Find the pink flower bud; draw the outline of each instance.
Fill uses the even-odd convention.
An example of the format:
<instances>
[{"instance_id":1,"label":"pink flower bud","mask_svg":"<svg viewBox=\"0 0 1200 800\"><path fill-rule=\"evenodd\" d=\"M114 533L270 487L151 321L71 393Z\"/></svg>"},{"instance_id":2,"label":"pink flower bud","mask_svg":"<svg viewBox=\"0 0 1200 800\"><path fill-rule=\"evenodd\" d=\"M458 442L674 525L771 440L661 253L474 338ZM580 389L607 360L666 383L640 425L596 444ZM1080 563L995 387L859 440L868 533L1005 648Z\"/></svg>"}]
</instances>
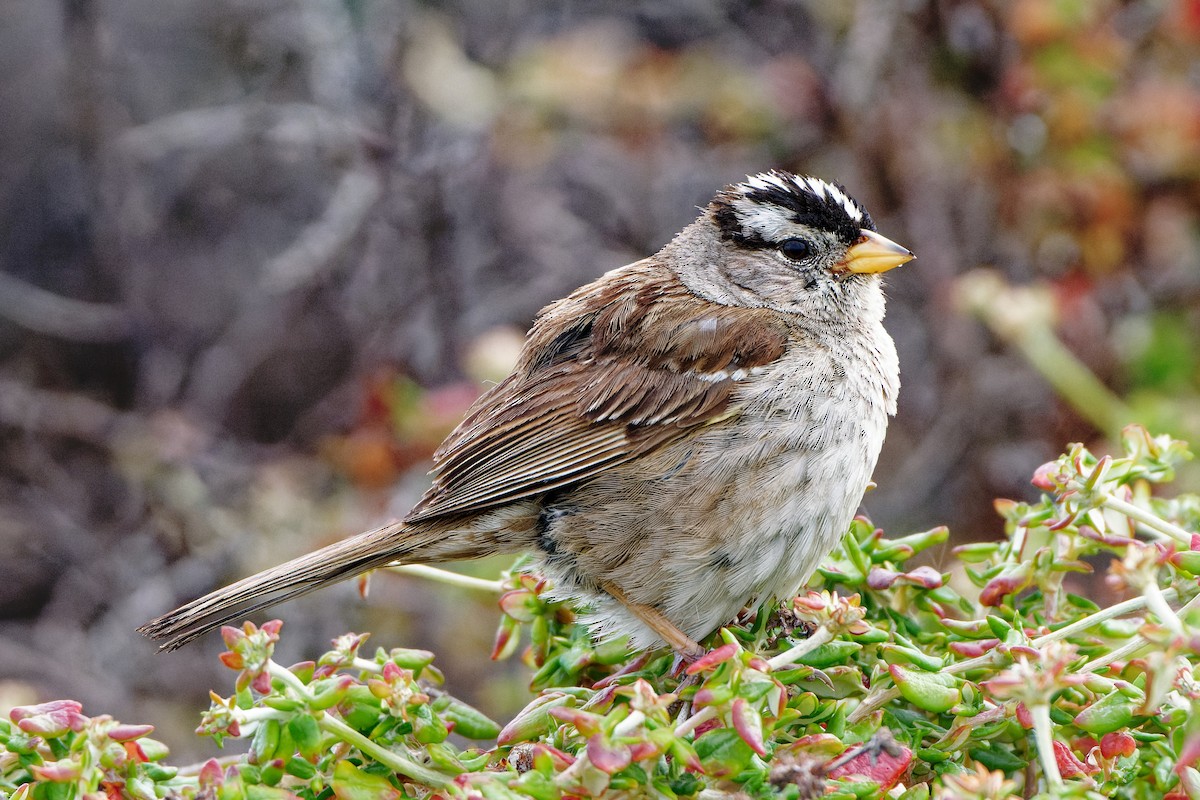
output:
<instances>
[{"instance_id":1,"label":"pink flower bud","mask_svg":"<svg viewBox=\"0 0 1200 800\"><path fill-rule=\"evenodd\" d=\"M121 742L136 739L149 734L154 731L154 726L146 724L141 725L125 724L118 724L109 730L107 734L110 739Z\"/></svg>"},{"instance_id":2,"label":"pink flower bud","mask_svg":"<svg viewBox=\"0 0 1200 800\"><path fill-rule=\"evenodd\" d=\"M1051 492L1055 491L1057 487L1054 479L1059 473L1057 462L1052 461L1043 464L1036 469L1031 482L1034 486L1047 492Z\"/></svg>"}]
</instances>

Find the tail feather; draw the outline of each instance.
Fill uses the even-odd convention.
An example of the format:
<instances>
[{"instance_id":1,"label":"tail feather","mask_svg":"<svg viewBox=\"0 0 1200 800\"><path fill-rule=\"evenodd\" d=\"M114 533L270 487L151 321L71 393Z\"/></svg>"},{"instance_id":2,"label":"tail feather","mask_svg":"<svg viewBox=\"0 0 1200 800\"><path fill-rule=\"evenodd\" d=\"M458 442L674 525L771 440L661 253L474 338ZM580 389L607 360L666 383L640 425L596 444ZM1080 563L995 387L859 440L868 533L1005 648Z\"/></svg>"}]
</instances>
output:
<instances>
[{"instance_id":1,"label":"tail feather","mask_svg":"<svg viewBox=\"0 0 1200 800\"><path fill-rule=\"evenodd\" d=\"M445 539L444 535L433 538L416 534L402 523L396 522L333 544L241 580L184 605L141 626L137 631L154 640L164 640L160 651L174 650L216 628L249 614L302 595L322 587L411 556L420 562L419 552L428 545Z\"/></svg>"}]
</instances>

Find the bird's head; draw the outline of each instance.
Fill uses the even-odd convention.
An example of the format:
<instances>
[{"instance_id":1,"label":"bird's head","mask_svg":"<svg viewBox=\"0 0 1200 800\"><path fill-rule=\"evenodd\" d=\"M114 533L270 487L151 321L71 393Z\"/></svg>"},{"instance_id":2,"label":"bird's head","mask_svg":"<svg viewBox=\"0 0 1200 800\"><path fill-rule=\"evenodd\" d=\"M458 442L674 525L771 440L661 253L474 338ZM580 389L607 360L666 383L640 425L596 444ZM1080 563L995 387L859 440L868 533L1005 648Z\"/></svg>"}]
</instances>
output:
<instances>
[{"instance_id":1,"label":"bird's head","mask_svg":"<svg viewBox=\"0 0 1200 800\"><path fill-rule=\"evenodd\" d=\"M914 258L912 252L877 233L868 211L838 184L775 170L748 177L745 181L727 186L716 195L701 220L716 237L718 258L709 258L707 265L692 264L692 276L725 288L727 296L709 298L744 305L771 307L817 319L837 319L852 315L855 306L878 303L882 314L882 298L879 275Z\"/></svg>"}]
</instances>

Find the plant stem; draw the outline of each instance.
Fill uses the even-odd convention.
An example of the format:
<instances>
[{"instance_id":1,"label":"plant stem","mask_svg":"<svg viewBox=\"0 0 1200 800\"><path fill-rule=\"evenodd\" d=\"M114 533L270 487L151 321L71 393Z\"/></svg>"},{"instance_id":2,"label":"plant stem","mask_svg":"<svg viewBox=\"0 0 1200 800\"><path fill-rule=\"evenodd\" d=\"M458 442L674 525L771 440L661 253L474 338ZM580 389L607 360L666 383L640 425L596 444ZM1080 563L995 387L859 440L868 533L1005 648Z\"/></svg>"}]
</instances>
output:
<instances>
[{"instance_id":1,"label":"plant stem","mask_svg":"<svg viewBox=\"0 0 1200 800\"><path fill-rule=\"evenodd\" d=\"M1032 640L1029 645L1036 648L1053 641L1067 638L1111 619L1147 608L1148 600L1143 594L1131 599L1100 610L1070 624ZM877 694L870 694L848 717L848 722L852 723L862 720L878 709L900 696L899 690L893 687ZM949 673L961 673L980 668L998 665L1005 656L996 650L980 656L948 665L944 670ZM1082 671L1093 671L1122 656L1117 656L1133 646L1134 653L1146 643L1141 637L1136 637L1131 642L1085 666ZM1164 601L1175 600L1178 594L1175 589L1168 589L1160 593ZM1200 600L1199 594L1180 611L1190 608Z\"/></svg>"},{"instance_id":2,"label":"plant stem","mask_svg":"<svg viewBox=\"0 0 1200 800\"><path fill-rule=\"evenodd\" d=\"M785 666L793 664L795 660L814 650L818 647L831 641L834 637L828 627L822 626L815 631L809 638L787 650L769 659L768 663L773 670Z\"/></svg>"},{"instance_id":3,"label":"plant stem","mask_svg":"<svg viewBox=\"0 0 1200 800\"><path fill-rule=\"evenodd\" d=\"M1193 534L1163 519L1147 510L1107 493L1102 500L1102 505L1139 522L1145 526L1166 535L1184 545L1190 547Z\"/></svg>"},{"instance_id":4,"label":"plant stem","mask_svg":"<svg viewBox=\"0 0 1200 800\"><path fill-rule=\"evenodd\" d=\"M1149 644L1144 637L1139 635L1131 638L1129 642L1093 660L1081 668L1080 672L1094 672L1105 667L1113 662L1123 660L1134 655ZM1200 606L1200 594L1181 607L1179 613L1183 613ZM1174 598L1178 594L1173 588L1159 592L1164 601ZM1178 620L1178 614L1173 614Z\"/></svg>"},{"instance_id":5,"label":"plant stem","mask_svg":"<svg viewBox=\"0 0 1200 800\"><path fill-rule=\"evenodd\" d=\"M1038 703L1029 708L1030 713L1033 720L1036 745L1041 766L1049 788L1052 794L1056 794L1063 786L1062 778L1058 768L1053 746L1053 731L1049 705L1045 703Z\"/></svg>"},{"instance_id":6,"label":"plant stem","mask_svg":"<svg viewBox=\"0 0 1200 800\"><path fill-rule=\"evenodd\" d=\"M1120 661L1131 657L1147 645L1146 640L1140 636L1133 636L1129 642L1099 657L1080 668L1081 672L1087 673L1097 671L1116 661Z\"/></svg>"},{"instance_id":7,"label":"plant stem","mask_svg":"<svg viewBox=\"0 0 1200 800\"><path fill-rule=\"evenodd\" d=\"M452 786L453 782L447 777L377 744L365 736L326 712L317 719L318 726L394 771L434 788L445 790Z\"/></svg>"},{"instance_id":8,"label":"plant stem","mask_svg":"<svg viewBox=\"0 0 1200 800\"><path fill-rule=\"evenodd\" d=\"M386 567L389 571L423 578L455 587L485 592L492 594L499 594L503 592L503 587L501 582L497 580L487 580L461 574L421 564L403 564Z\"/></svg>"},{"instance_id":9,"label":"plant stem","mask_svg":"<svg viewBox=\"0 0 1200 800\"><path fill-rule=\"evenodd\" d=\"M307 687L296 675L289 670L281 666L272 660L268 660L267 669L272 677L276 678L285 683L304 700L311 700L312 696Z\"/></svg>"},{"instance_id":10,"label":"plant stem","mask_svg":"<svg viewBox=\"0 0 1200 800\"><path fill-rule=\"evenodd\" d=\"M1173 634L1180 635L1185 631L1177 613L1167 603L1159 586L1155 583L1149 583L1143 587L1143 594L1147 599L1148 608L1157 616L1162 624L1171 630Z\"/></svg>"},{"instance_id":11,"label":"plant stem","mask_svg":"<svg viewBox=\"0 0 1200 800\"><path fill-rule=\"evenodd\" d=\"M675 732L675 737L682 737L692 732L702 724L716 717L718 712L716 708L712 706L708 706L693 715L676 727Z\"/></svg>"},{"instance_id":12,"label":"plant stem","mask_svg":"<svg viewBox=\"0 0 1200 800\"><path fill-rule=\"evenodd\" d=\"M1104 385L1057 337L1049 325L1039 320L1016 328L1007 336L1045 379L1079 414L1105 432L1115 433L1127 422L1134 419L1134 415L1121 399Z\"/></svg>"},{"instance_id":13,"label":"plant stem","mask_svg":"<svg viewBox=\"0 0 1200 800\"><path fill-rule=\"evenodd\" d=\"M1051 641L1063 639L1093 627L1098 624L1145 608L1147 603L1145 596L1140 595L1131 599L1097 611L1077 621L1049 633L1032 641L1031 646L1038 647ZM1168 601L1176 599L1178 592L1174 589L1168 589L1162 592L1162 597Z\"/></svg>"},{"instance_id":14,"label":"plant stem","mask_svg":"<svg viewBox=\"0 0 1200 800\"><path fill-rule=\"evenodd\" d=\"M323 710L316 718L319 727L398 773L435 788L445 790L451 788L453 783L448 777L417 763L374 742L327 712ZM267 667L271 675L285 683L304 701L311 702L312 696L307 687L295 674L270 660Z\"/></svg>"}]
</instances>

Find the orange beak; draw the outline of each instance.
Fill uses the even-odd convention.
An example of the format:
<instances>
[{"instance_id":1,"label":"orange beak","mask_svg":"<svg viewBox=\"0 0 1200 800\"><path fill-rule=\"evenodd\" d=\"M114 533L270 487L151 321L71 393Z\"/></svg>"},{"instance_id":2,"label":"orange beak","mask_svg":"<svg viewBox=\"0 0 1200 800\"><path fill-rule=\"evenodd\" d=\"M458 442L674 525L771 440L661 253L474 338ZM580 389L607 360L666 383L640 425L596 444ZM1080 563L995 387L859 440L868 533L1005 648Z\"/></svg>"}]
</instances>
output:
<instances>
[{"instance_id":1,"label":"orange beak","mask_svg":"<svg viewBox=\"0 0 1200 800\"><path fill-rule=\"evenodd\" d=\"M910 250L872 231L862 230L860 239L847 250L845 257L839 265L840 270L863 274L882 273L906 263L916 257Z\"/></svg>"}]
</instances>

